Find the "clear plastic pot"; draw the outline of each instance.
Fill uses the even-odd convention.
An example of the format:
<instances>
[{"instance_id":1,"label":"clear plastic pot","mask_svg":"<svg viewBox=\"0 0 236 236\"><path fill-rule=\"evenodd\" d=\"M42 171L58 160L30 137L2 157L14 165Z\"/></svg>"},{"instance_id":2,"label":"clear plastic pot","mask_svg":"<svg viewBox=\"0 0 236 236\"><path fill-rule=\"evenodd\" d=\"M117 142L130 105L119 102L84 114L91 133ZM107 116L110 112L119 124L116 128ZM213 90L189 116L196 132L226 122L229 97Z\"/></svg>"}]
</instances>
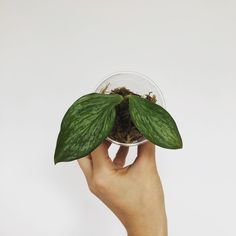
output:
<instances>
[{"instance_id":1,"label":"clear plastic pot","mask_svg":"<svg viewBox=\"0 0 236 236\"><path fill-rule=\"evenodd\" d=\"M117 72L105 77L95 88L95 92L100 93L102 92L105 87L106 89L106 94L109 94L113 89L121 87L125 87L133 92L138 94L142 96L149 93L150 92L156 96L157 101L156 103L165 108L165 103L163 95L160 89L154 81L149 78L145 75L136 72L124 71L120 71L122 72ZM136 146L141 144L147 141L144 137L142 140L131 142L133 143L122 143L112 139L109 137L105 138L111 142L118 145L129 146Z\"/></svg>"}]
</instances>

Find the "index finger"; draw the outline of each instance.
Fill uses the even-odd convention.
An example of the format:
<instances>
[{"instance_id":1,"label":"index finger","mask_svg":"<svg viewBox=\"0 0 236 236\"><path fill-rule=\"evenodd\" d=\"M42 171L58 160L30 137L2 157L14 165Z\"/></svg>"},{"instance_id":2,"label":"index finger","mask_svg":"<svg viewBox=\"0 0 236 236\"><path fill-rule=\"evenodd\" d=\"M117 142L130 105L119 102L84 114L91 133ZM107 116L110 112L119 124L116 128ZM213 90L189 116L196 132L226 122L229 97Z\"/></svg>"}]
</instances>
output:
<instances>
[{"instance_id":1,"label":"index finger","mask_svg":"<svg viewBox=\"0 0 236 236\"><path fill-rule=\"evenodd\" d=\"M91 156L93 164L94 172L98 171L102 169L107 169L112 168L112 162L109 156L108 152L108 148L109 144L105 141L103 141L96 149L91 152Z\"/></svg>"},{"instance_id":2,"label":"index finger","mask_svg":"<svg viewBox=\"0 0 236 236\"><path fill-rule=\"evenodd\" d=\"M92 168L93 170L91 156L89 155L86 156L82 158L78 159L77 160L87 180L90 181L90 180L92 176Z\"/></svg>"}]
</instances>

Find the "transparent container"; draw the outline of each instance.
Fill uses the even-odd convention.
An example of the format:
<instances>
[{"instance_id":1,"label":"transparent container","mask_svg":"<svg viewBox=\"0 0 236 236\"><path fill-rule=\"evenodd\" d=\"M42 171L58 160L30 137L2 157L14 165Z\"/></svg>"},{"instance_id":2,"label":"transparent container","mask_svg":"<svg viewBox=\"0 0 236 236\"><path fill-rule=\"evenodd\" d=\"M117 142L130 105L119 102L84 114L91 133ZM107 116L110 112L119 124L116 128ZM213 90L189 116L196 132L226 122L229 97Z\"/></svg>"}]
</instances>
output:
<instances>
[{"instance_id":1,"label":"transparent container","mask_svg":"<svg viewBox=\"0 0 236 236\"><path fill-rule=\"evenodd\" d=\"M122 72L117 72L110 75L106 77L98 84L95 90L95 92L100 93L106 88L105 94L109 94L113 89L121 87L125 87L133 92L142 96L146 95L144 94L149 94L149 92L153 92L152 93L151 95L155 95L157 100L156 103L164 108L165 108L165 103L164 98L160 89L157 85L156 83L146 76L142 74L136 72L124 71L120 71ZM133 143L122 143L112 139L113 138L107 137L106 139L111 142L118 145L129 146L136 146L146 142L148 140L144 138L142 140L131 142Z\"/></svg>"}]
</instances>

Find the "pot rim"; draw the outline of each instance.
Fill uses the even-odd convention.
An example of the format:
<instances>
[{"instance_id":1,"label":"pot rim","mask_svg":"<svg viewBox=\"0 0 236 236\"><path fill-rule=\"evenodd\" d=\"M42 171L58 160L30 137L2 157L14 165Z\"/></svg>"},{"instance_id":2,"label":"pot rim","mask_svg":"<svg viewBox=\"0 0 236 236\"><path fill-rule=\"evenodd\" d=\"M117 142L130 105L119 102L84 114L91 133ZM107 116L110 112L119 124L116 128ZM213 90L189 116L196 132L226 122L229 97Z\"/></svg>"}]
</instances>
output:
<instances>
[{"instance_id":1,"label":"pot rim","mask_svg":"<svg viewBox=\"0 0 236 236\"><path fill-rule=\"evenodd\" d=\"M136 75L143 78L147 81L153 85L158 92L162 100L162 102L161 106L165 108L166 107L166 103L162 92L159 86L154 81L144 74L134 71L118 71L111 73L103 77L103 79L101 79L95 88L95 92L100 92L98 91L97 91L99 87L113 76L121 74L129 74ZM112 139L108 137L107 136L106 140L110 141L110 142L121 146L125 146L129 147L133 146L137 146L147 142L148 141L145 137L142 141L131 143L122 143Z\"/></svg>"}]
</instances>

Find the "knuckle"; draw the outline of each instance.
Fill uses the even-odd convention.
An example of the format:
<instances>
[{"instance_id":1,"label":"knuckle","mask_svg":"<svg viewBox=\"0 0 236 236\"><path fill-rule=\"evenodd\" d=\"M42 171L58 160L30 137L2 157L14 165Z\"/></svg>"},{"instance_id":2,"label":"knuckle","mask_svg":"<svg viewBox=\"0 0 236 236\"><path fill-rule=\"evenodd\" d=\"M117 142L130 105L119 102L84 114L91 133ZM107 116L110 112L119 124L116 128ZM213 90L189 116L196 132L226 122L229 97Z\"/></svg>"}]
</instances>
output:
<instances>
[{"instance_id":1,"label":"knuckle","mask_svg":"<svg viewBox=\"0 0 236 236\"><path fill-rule=\"evenodd\" d=\"M91 184L88 185L90 192L92 192L94 195L96 193L95 189L94 184L89 183Z\"/></svg>"},{"instance_id":2,"label":"knuckle","mask_svg":"<svg viewBox=\"0 0 236 236\"><path fill-rule=\"evenodd\" d=\"M122 164L122 163L116 160L113 161L114 165L115 165L120 167Z\"/></svg>"},{"instance_id":3,"label":"knuckle","mask_svg":"<svg viewBox=\"0 0 236 236\"><path fill-rule=\"evenodd\" d=\"M95 177L93 181L93 186L95 190L95 191L102 192L106 190L107 188L107 182L105 178L103 177L105 176L95 176Z\"/></svg>"}]
</instances>

